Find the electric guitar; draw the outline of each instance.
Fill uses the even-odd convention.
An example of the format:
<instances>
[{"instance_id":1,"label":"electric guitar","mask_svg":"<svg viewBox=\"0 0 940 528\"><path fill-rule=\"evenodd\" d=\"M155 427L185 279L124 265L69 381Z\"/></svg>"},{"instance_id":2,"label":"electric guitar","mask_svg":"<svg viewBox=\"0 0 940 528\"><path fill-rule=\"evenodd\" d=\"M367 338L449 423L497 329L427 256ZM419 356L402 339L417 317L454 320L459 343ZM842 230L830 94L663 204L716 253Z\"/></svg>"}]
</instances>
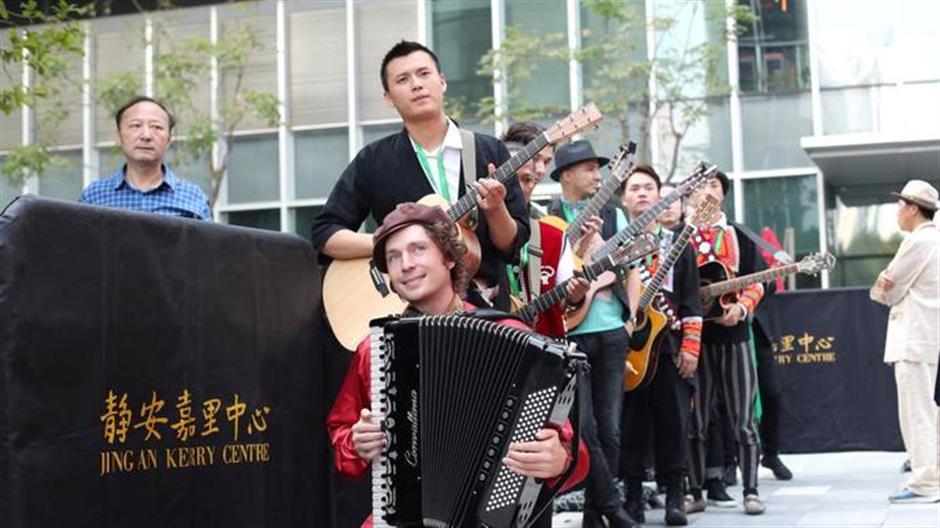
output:
<instances>
[{"instance_id":1,"label":"electric guitar","mask_svg":"<svg viewBox=\"0 0 940 528\"><path fill-rule=\"evenodd\" d=\"M575 278L582 277L594 282L600 276L619 266L625 266L656 251L658 247L658 237L647 232L612 254L585 266L572 277L556 285L550 290L540 295L516 311L515 315L530 325L534 324L539 314L559 303L566 297L568 283ZM589 302L585 298L585 303Z\"/></svg>"},{"instance_id":2,"label":"electric guitar","mask_svg":"<svg viewBox=\"0 0 940 528\"><path fill-rule=\"evenodd\" d=\"M714 176L717 169L716 165L708 166L702 161L692 174L683 181L675 190L659 201L638 217L626 227L605 242L593 255L594 260L602 258L637 236L674 202L682 197L690 194ZM592 283L587 295L587 300L591 301L598 291L613 284L617 277L612 273L605 273L596 281ZM566 314L566 323L569 330L577 327L587 315L590 304L586 301L579 309Z\"/></svg>"},{"instance_id":3,"label":"electric guitar","mask_svg":"<svg viewBox=\"0 0 940 528\"><path fill-rule=\"evenodd\" d=\"M323 300L326 316L338 341L348 350L354 350L360 340L367 334L369 321L374 318L401 312L407 304L389 290L387 276L379 272L369 257L334 261L327 268L323 283ZM601 121L603 117L595 105L590 103L557 122L504 163L490 176L505 185L520 167L548 145L561 141ZM440 206L458 225L468 250L465 261L472 277L478 271L481 255L479 242L471 227L463 219L477 208L478 192L472 188L452 206L438 195L427 195L418 202L423 204Z\"/></svg>"},{"instance_id":4,"label":"electric guitar","mask_svg":"<svg viewBox=\"0 0 940 528\"><path fill-rule=\"evenodd\" d=\"M635 327L630 338L629 347L625 360L626 368L623 380L623 391L630 391L649 385L655 375L659 361L661 343L669 330L670 322L664 306L665 301L658 295L662 287L665 278L687 245L695 225L710 224L719 218L720 208L718 200L709 194L696 210L692 218L673 243L667 256L661 258L655 274L646 286L640 298L635 319Z\"/></svg>"},{"instance_id":5,"label":"electric guitar","mask_svg":"<svg viewBox=\"0 0 940 528\"><path fill-rule=\"evenodd\" d=\"M721 317L727 307L737 302L737 293L748 286L759 283L765 283L780 277L796 273L815 274L823 270L831 270L836 262L836 257L829 252L809 254L798 262L775 267L767 270L729 279L733 274L725 265L717 261L709 262L699 268L701 280L705 286L700 287L700 293L705 320L713 320Z\"/></svg>"}]
</instances>

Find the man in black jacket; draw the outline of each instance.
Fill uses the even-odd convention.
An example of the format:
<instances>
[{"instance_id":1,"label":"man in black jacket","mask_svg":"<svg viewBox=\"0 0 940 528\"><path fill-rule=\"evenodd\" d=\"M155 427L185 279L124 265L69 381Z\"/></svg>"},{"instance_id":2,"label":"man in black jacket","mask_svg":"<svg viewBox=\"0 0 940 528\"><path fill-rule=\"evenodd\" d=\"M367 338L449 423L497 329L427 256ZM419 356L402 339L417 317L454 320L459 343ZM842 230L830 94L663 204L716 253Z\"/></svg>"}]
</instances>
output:
<instances>
[{"instance_id":1,"label":"man in black jacket","mask_svg":"<svg viewBox=\"0 0 940 528\"><path fill-rule=\"evenodd\" d=\"M504 184L492 179L483 177L510 158L508 152L498 138L474 133L476 174L463 174L462 159L465 147L458 125L444 114L443 100L447 85L436 54L417 42L401 41L384 56L380 73L385 102L395 108L405 124L402 131L367 145L345 169L322 210L312 223L311 236L313 245L325 260L369 257L373 251L371 235L356 232L369 215L379 224L399 203L418 200L427 194L438 194L453 205L472 186L479 192L476 234L481 242L482 260L478 273L479 295L468 298L476 305L485 299L501 309L508 310L508 285L504 264L512 262L521 246L530 237L526 205L515 178Z\"/></svg>"},{"instance_id":2,"label":"man in black jacket","mask_svg":"<svg viewBox=\"0 0 940 528\"><path fill-rule=\"evenodd\" d=\"M665 484L667 493L665 519L668 526L682 526L688 524L683 502L682 480L688 446L688 426L694 376L698 363L702 322L698 270L693 249L687 245L666 274L661 289L650 306L667 316L668 320L659 348L649 351L659 357L651 383L624 394L622 422L622 452L621 471L626 487L626 508L631 517L638 522L645 522L642 486L650 434L655 434L654 455L657 479ZM659 201L661 182L655 170L650 165L637 165L624 183L622 202L632 220L638 217ZM645 288L659 271L684 225L676 225L676 232L669 231L654 222L646 230L662 237L659 255L645 257L639 264L639 277Z\"/></svg>"}]
</instances>

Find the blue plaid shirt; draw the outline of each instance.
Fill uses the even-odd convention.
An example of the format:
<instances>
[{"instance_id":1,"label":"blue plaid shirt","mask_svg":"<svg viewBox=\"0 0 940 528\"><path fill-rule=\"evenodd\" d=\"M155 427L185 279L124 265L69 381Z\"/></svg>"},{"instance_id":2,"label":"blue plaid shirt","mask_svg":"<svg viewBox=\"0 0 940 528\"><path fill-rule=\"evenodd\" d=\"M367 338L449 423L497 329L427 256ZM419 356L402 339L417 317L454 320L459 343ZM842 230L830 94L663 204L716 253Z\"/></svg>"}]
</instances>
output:
<instances>
[{"instance_id":1,"label":"blue plaid shirt","mask_svg":"<svg viewBox=\"0 0 940 528\"><path fill-rule=\"evenodd\" d=\"M127 209L206 220L211 220L212 216L207 197L199 187L177 177L168 166L162 165L164 173L163 182L155 188L144 192L132 187L125 179L126 165L111 175L91 183L82 193L79 199L80 203Z\"/></svg>"}]
</instances>

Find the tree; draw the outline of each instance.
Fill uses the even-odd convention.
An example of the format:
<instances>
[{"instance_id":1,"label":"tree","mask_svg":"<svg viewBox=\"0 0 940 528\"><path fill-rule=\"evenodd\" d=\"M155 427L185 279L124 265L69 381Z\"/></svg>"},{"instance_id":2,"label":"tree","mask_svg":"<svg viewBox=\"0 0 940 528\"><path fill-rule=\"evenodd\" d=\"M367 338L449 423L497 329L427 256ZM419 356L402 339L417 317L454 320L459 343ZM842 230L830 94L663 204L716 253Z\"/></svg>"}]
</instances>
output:
<instances>
[{"instance_id":1,"label":"tree","mask_svg":"<svg viewBox=\"0 0 940 528\"><path fill-rule=\"evenodd\" d=\"M0 20L7 24L15 21L26 25L16 30L10 30L0 53L0 112L5 118L17 109L25 107L35 108L42 107L34 124L34 137L32 143L12 149L4 161L4 175L11 185L21 187L29 175L42 173L48 165L60 161L49 149L56 144L56 126L68 118L70 110L63 105L61 95L65 90L80 88L82 82L70 73L70 65L82 58L84 32L78 19L90 13L90 6L79 6L63 0L50 7L48 13L39 8L36 0L27 0L21 4L21 12L9 12L4 4L0 3ZM30 73L31 83L25 87L21 81L22 70L25 66Z\"/></svg>"},{"instance_id":2,"label":"tree","mask_svg":"<svg viewBox=\"0 0 940 528\"><path fill-rule=\"evenodd\" d=\"M735 6L728 10L723 2L685 2L670 7L693 12L654 16L648 20L644 11L635 4L618 0L582 0L600 22L600 28L582 30L583 44L580 49L570 50L564 34L533 35L520 28L508 27L501 46L488 52L481 60L479 71L506 85L507 100L497 107L491 96L478 102L478 116L492 120L518 120L553 114L564 114L566 109L525 104L520 88L539 64L577 60L584 71L584 99L597 103L609 123L615 123L622 143L632 138L640 144L642 157L650 158L649 144L658 139L650 136L654 119L664 126L666 136L662 142L669 156L660 168L665 181L670 181L680 164L681 143L690 129L708 115L708 101L728 94L731 88L719 72L725 47L755 19L748 6ZM700 17L705 20L706 39L693 34L692 26L682 22ZM646 36L649 29L655 34L653 49L647 55ZM655 86L655 98L650 91L651 84Z\"/></svg>"}]
</instances>

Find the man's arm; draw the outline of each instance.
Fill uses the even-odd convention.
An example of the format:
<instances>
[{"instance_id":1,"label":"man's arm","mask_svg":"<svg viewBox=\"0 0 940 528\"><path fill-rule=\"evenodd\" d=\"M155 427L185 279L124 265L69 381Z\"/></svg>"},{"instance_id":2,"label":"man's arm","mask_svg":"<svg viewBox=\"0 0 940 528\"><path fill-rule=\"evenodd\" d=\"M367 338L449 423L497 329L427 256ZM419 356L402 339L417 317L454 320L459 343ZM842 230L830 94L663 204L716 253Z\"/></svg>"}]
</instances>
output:
<instances>
[{"instance_id":1,"label":"man's arm","mask_svg":"<svg viewBox=\"0 0 940 528\"><path fill-rule=\"evenodd\" d=\"M311 242L317 251L332 258L345 259L371 256L372 245L370 236L356 232L371 210L371 191L367 184L367 174L363 173L368 169L363 157L375 155L374 150L367 148L362 150L347 167L334 187L323 209L314 219L311 226Z\"/></svg>"},{"instance_id":2,"label":"man's arm","mask_svg":"<svg viewBox=\"0 0 940 528\"><path fill-rule=\"evenodd\" d=\"M370 463L358 455L353 439L353 427L360 421L362 410L370 407L368 382L370 349L368 338L360 344L350 364L341 389L333 405L326 422L328 434L333 447L335 467L340 474L352 478L357 478L366 473Z\"/></svg>"},{"instance_id":3,"label":"man's arm","mask_svg":"<svg viewBox=\"0 0 940 528\"><path fill-rule=\"evenodd\" d=\"M913 283L931 260L937 258L936 251L930 244L923 240L917 240L911 235L903 241L896 254L887 267L879 276L878 280L871 290L870 295L872 299L880 303L890 306L897 304L909 291Z\"/></svg>"}]
</instances>

